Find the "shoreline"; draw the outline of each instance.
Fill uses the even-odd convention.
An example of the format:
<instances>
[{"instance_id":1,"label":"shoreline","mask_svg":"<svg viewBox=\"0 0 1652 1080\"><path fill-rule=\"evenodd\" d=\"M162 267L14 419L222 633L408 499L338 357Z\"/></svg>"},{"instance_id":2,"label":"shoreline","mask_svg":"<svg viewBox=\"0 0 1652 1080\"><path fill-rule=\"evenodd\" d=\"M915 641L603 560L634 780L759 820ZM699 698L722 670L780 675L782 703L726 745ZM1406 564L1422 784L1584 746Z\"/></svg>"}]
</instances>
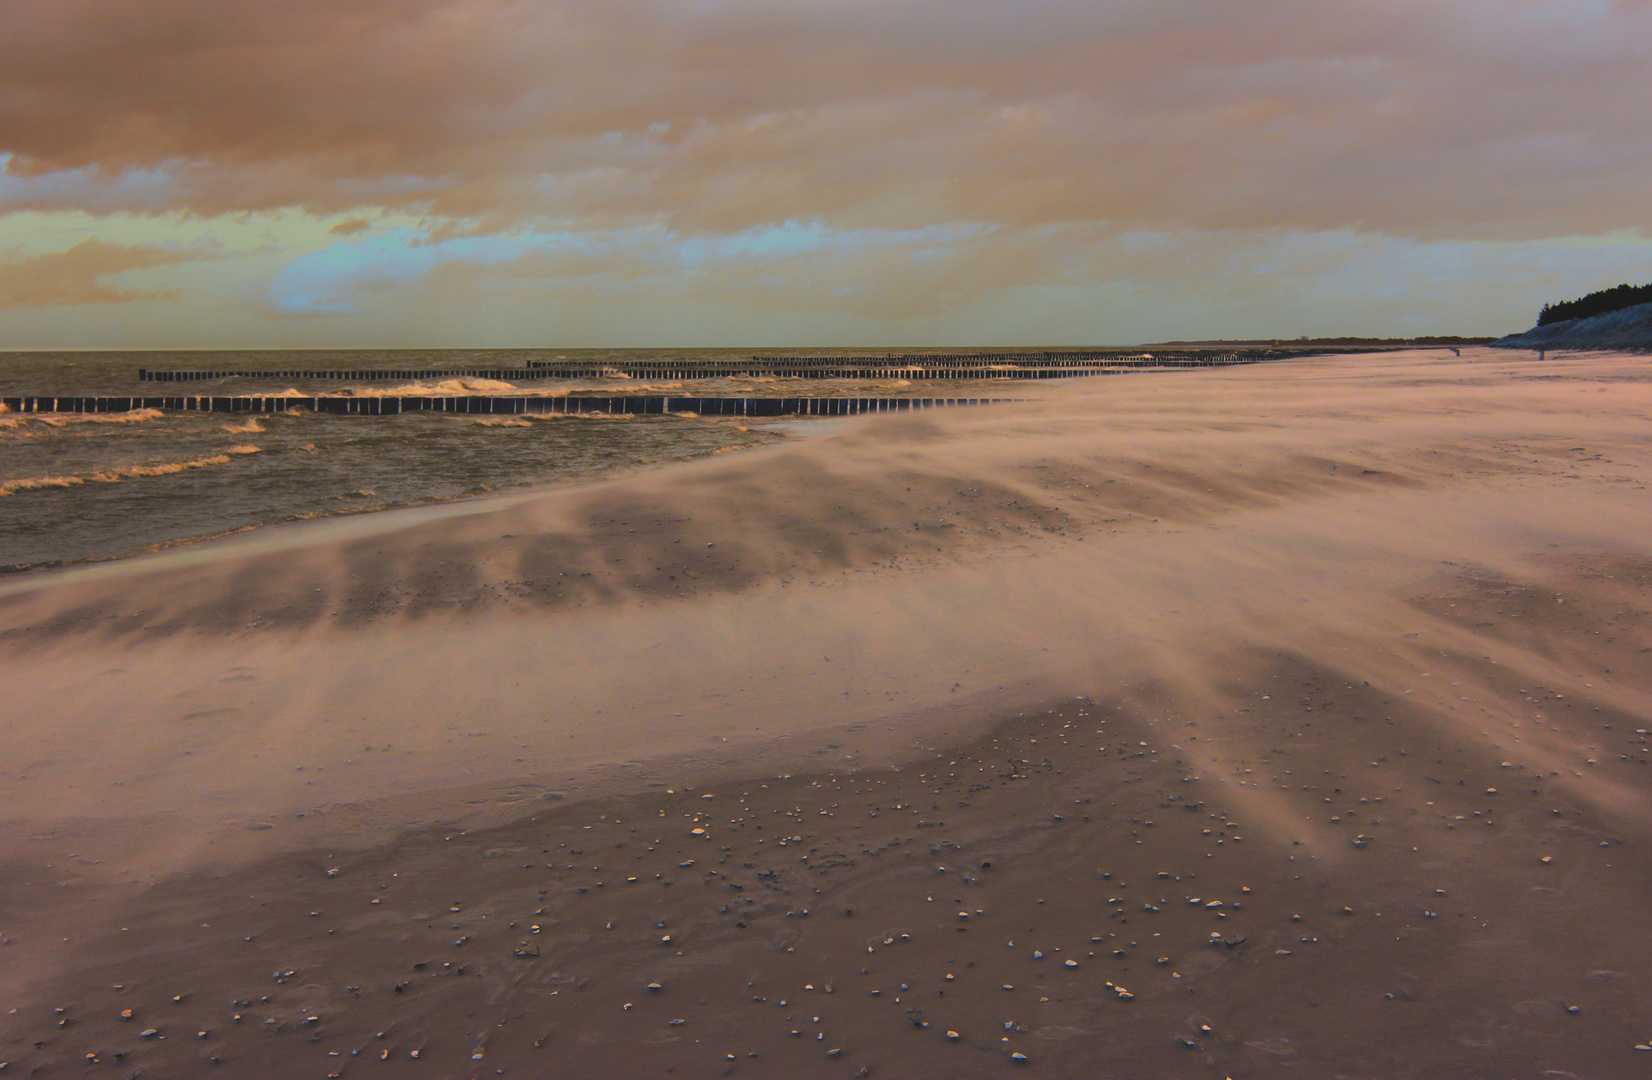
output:
<instances>
[{"instance_id":1,"label":"shoreline","mask_svg":"<svg viewBox=\"0 0 1652 1080\"><path fill-rule=\"evenodd\" d=\"M715 457L727 450L714 450L692 458L624 467L600 475L535 483L477 494L435 496L415 503L341 509L335 512L250 525L211 535L175 538L149 548L123 554L87 557L54 565L34 565L18 568L0 566L0 597L9 592L74 582L74 574L107 564L136 564L159 559L179 549L213 545L212 554L235 555L235 539L249 533L263 534L273 530L291 530L289 541L270 550L289 549L328 539L324 536L296 535L301 530L321 527L342 518L376 518L381 515L417 515L423 511L460 505L504 503L523 497L545 496L602 484L643 473L665 470ZM772 421L750 425L776 431L783 437L771 443L735 448L742 452L761 449L795 436ZM817 421L813 418L787 420L785 425L809 432ZM491 505L476 511L457 510L453 513L490 512ZM388 525L417 524L417 520L405 523L392 522ZM818 423L839 423L836 419Z\"/></svg>"}]
</instances>

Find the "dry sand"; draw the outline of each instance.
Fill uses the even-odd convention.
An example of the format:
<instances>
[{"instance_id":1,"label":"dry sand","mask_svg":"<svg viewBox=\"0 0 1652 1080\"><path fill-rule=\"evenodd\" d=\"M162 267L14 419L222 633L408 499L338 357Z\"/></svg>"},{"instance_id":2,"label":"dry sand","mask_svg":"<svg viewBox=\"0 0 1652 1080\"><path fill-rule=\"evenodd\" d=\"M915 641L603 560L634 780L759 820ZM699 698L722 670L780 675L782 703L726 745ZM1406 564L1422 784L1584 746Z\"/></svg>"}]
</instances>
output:
<instances>
[{"instance_id":1,"label":"dry sand","mask_svg":"<svg viewBox=\"0 0 1652 1080\"><path fill-rule=\"evenodd\" d=\"M1015 405L837 422L784 444L583 487L266 530L149 557L0 584L0 663L6 753L0 784L0 1055L7 1076L924 1077L1637 1077L1652 1071L1652 819L1652 632L1652 373L1643 359L1602 356L1536 363L1516 353L1476 350L1331 358L1030 388Z\"/></svg>"}]
</instances>

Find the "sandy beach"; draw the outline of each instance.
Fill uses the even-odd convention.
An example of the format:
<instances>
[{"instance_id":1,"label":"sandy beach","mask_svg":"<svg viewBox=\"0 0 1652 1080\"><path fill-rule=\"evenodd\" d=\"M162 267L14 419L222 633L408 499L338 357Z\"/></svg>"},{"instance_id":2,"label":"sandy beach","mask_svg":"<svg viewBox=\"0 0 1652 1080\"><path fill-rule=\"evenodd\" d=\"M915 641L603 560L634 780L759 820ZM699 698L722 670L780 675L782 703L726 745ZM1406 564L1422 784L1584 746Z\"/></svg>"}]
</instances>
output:
<instances>
[{"instance_id":1,"label":"sandy beach","mask_svg":"<svg viewBox=\"0 0 1652 1080\"><path fill-rule=\"evenodd\" d=\"M1643 357L1464 349L1321 358L1007 388L996 406L801 424L782 442L588 484L276 527L133 559L0 580L0 684L7 724L0 791L0 1061L6 1077L993 1077L1631 1078L1652 1070L1652 662L1652 373Z\"/></svg>"}]
</instances>

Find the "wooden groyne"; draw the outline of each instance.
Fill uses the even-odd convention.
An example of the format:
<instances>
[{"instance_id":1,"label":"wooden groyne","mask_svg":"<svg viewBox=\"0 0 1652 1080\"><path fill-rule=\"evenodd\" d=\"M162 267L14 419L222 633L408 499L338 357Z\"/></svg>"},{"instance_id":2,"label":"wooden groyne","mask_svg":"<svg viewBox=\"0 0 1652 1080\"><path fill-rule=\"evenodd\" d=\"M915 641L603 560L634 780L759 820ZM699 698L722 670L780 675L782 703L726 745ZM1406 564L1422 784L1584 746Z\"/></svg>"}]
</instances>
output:
<instances>
[{"instance_id":1,"label":"wooden groyne","mask_svg":"<svg viewBox=\"0 0 1652 1080\"><path fill-rule=\"evenodd\" d=\"M1108 374L1125 370L1194 368L1256 363L1301 354L1282 349L1251 352L1204 352L1148 353L1104 352L910 354L874 356L764 357L706 360L676 359L589 362L529 361L527 367L508 368L215 369L211 370L138 369L141 382L185 382L243 378L348 381L437 381L456 378L477 378L513 382L556 379L634 378L651 379L763 378L768 377L827 379L1049 379Z\"/></svg>"},{"instance_id":2,"label":"wooden groyne","mask_svg":"<svg viewBox=\"0 0 1652 1080\"><path fill-rule=\"evenodd\" d=\"M238 413L277 413L301 410L332 414L386 416L424 412L490 415L606 415L689 414L712 416L772 417L794 415L817 416L846 416L946 407L993 404L994 398L755 397L674 397L633 395L541 397L484 395L379 397L301 396L179 396L137 397L21 396L0 398L6 409L18 413L117 413L148 409L191 412Z\"/></svg>"}]
</instances>

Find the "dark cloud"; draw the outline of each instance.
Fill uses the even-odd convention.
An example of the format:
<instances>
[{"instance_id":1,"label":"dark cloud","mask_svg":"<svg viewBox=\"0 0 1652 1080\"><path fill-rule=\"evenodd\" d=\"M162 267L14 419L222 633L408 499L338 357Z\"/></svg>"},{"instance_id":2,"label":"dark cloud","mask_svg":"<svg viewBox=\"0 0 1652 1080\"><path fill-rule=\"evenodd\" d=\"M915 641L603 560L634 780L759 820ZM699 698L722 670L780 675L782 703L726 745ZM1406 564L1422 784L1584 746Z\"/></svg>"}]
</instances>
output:
<instances>
[{"instance_id":1,"label":"dark cloud","mask_svg":"<svg viewBox=\"0 0 1652 1080\"><path fill-rule=\"evenodd\" d=\"M0 145L14 174L86 170L108 178L147 168L172 176L175 206L205 212L300 205L323 211L373 205L426 207L440 214L607 229L653 220L688 233L726 232L794 218L856 228L971 221L1031 228L1065 222L1111 222L1122 228L1358 229L1421 237L1521 238L1646 227L1652 186L1651 6L1559 0L1306 0L989 3L985 0L669 2L665 0L238 0L12 0L0 9Z\"/></svg>"},{"instance_id":2,"label":"dark cloud","mask_svg":"<svg viewBox=\"0 0 1652 1080\"><path fill-rule=\"evenodd\" d=\"M109 283L104 278L126 271L187 262L195 256L143 246L122 246L89 239L66 251L0 260L0 311L16 308L69 306L167 299L177 294L170 290L132 290Z\"/></svg>"}]
</instances>

